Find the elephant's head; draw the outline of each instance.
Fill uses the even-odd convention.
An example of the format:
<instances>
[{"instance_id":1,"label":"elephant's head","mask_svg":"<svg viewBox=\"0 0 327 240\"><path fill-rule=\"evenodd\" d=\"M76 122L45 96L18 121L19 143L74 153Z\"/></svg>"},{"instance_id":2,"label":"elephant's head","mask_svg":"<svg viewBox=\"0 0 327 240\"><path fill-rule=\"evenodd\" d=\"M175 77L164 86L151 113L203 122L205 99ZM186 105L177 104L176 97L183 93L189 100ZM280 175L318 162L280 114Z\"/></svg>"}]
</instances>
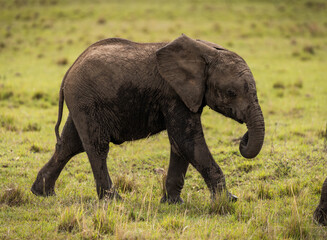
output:
<instances>
[{"instance_id":1,"label":"elephant's head","mask_svg":"<svg viewBox=\"0 0 327 240\"><path fill-rule=\"evenodd\" d=\"M240 143L240 151L242 155L247 158L254 158L260 151L263 144L265 131L264 120L257 98L255 81L249 68L243 59L235 53L209 42L191 39L183 35L157 51L157 55L158 69L160 74L170 85L176 92L188 108L193 112L199 111L200 107L206 104L214 110L241 123L245 122L248 128Z\"/></svg>"}]
</instances>

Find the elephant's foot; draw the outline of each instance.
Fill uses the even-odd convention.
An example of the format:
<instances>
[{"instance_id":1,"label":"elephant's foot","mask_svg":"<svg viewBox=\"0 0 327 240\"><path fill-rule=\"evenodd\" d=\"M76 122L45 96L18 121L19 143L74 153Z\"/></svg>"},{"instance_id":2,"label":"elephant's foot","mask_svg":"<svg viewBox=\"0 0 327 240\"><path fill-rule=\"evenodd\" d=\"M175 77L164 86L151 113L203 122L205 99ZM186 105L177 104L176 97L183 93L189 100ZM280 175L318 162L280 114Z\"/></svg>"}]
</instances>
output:
<instances>
[{"instance_id":1,"label":"elephant's foot","mask_svg":"<svg viewBox=\"0 0 327 240\"><path fill-rule=\"evenodd\" d=\"M99 199L102 200L100 199L111 200L123 200L123 199L114 188L109 189L111 190L105 190L103 194L99 195Z\"/></svg>"},{"instance_id":2,"label":"elephant's foot","mask_svg":"<svg viewBox=\"0 0 327 240\"><path fill-rule=\"evenodd\" d=\"M38 176L34 183L33 184L31 188L32 193L36 195L37 196L41 196L45 197L57 195L55 193L54 187L54 184L48 185L50 184L46 184L45 179L41 177Z\"/></svg>"},{"instance_id":3,"label":"elephant's foot","mask_svg":"<svg viewBox=\"0 0 327 240\"><path fill-rule=\"evenodd\" d=\"M160 203L176 204L183 204L184 202L180 196L173 197L171 196L167 196L166 194L161 198Z\"/></svg>"},{"instance_id":4,"label":"elephant's foot","mask_svg":"<svg viewBox=\"0 0 327 240\"><path fill-rule=\"evenodd\" d=\"M228 193L228 197L229 201L234 202L236 202L238 199L238 197L229 192Z\"/></svg>"},{"instance_id":5,"label":"elephant's foot","mask_svg":"<svg viewBox=\"0 0 327 240\"><path fill-rule=\"evenodd\" d=\"M238 198L238 197L226 190L222 191L224 192L212 194L211 197L212 201L215 201L220 194L224 194L225 191L227 195L227 199L231 202L237 202Z\"/></svg>"},{"instance_id":6,"label":"elephant's foot","mask_svg":"<svg viewBox=\"0 0 327 240\"><path fill-rule=\"evenodd\" d=\"M327 226L327 211L326 211L320 207L318 206L314 213L314 220L318 223L322 225Z\"/></svg>"}]
</instances>

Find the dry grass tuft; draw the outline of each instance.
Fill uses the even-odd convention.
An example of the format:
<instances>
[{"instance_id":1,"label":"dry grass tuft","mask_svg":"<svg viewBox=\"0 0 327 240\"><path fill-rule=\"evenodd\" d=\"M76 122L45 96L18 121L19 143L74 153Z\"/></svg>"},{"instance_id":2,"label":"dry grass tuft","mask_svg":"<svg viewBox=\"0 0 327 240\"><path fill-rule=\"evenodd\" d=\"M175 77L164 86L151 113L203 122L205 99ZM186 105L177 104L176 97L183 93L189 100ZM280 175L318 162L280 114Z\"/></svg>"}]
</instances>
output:
<instances>
[{"instance_id":1,"label":"dry grass tuft","mask_svg":"<svg viewBox=\"0 0 327 240\"><path fill-rule=\"evenodd\" d=\"M260 182L260 184L258 186L257 194L259 199L272 199L273 197L273 193L271 187L270 189L270 185L262 182Z\"/></svg>"},{"instance_id":2,"label":"dry grass tuft","mask_svg":"<svg viewBox=\"0 0 327 240\"><path fill-rule=\"evenodd\" d=\"M37 100L46 99L44 100L48 99L48 94L40 91L38 91L34 93L32 97L32 100Z\"/></svg>"},{"instance_id":3,"label":"dry grass tuft","mask_svg":"<svg viewBox=\"0 0 327 240\"><path fill-rule=\"evenodd\" d=\"M28 125L23 128L23 131L28 132L39 131L41 130L41 126L37 123L28 123Z\"/></svg>"},{"instance_id":4,"label":"dry grass tuft","mask_svg":"<svg viewBox=\"0 0 327 240\"><path fill-rule=\"evenodd\" d=\"M137 185L135 179L132 178L125 175L119 175L115 180L115 187L120 190L120 191L124 193L127 192L131 192L137 190Z\"/></svg>"},{"instance_id":5,"label":"dry grass tuft","mask_svg":"<svg viewBox=\"0 0 327 240\"><path fill-rule=\"evenodd\" d=\"M66 66L68 63L68 59L66 58L61 58L57 60L56 63L57 65L62 66Z\"/></svg>"},{"instance_id":6,"label":"dry grass tuft","mask_svg":"<svg viewBox=\"0 0 327 240\"><path fill-rule=\"evenodd\" d=\"M3 128L8 131L17 131L17 127L16 126L14 117L9 116L5 115L0 115L0 127Z\"/></svg>"},{"instance_id":7,"label":"dry grass tuft","mask_svg":"<svg viewBox=\"0 0 327 240\"><path fill-rule=\"evenodd\" d=\"M60 217L59 222L58 228L58 232L71 232L76 231L81 228L81 214L73 208L71 207L66 207Z\"/></svg>"},{"instance_id":8,"label":"dry grass tuft","mask_svg":"<svg viewBox=\"0 0 327 240\"><path fill-rule=\"evenodd\" d=\"M34 144L30 147L30 151L34 153L38 153L42 151L42 148L39 146L35 144Z\"/></svg>"},{"instance_id":9,"label":"dry grass tuft","mask_svg":"<svg viewBox=\"0 0 327 240\"><path fill-rule=\"evenodd\" d=\"M14 96L14 92L12 90L8 90L4 89L2 90L1 88L0 95L0 100L6 100L10 99Z\"/></svg>"},{"instance_id":10,"label":"dry grass tuft","mask_svg":"<svg viewBox=\"0 0 327 240\"><path fill-rule=\"evenodd\" d=\"M276 82L273 84L273 88L276 89L285 89L285 85L281 82Z\"/></svg>"},{"instance_id":11,"label":"dry grass tuft","mask_svg":"<svg viewBox=\"0 0 327 240\"><path fill-rule=\"evenodd\" d=\"M97 21L97 24L102 25L106 24L107 21L106 20L104 17L100 17Z\"/></svg>"},{"instance_id":12,"label":"dry grass tuft","mask_svg":"<svg viewBox=\"0 0 327 240\"><path fill-rule=\"evenodd\" d=\"M308 228L302 219L305 217L300 214L297 204L296 199L294 196L294 201L292 205L292 209L290 217L286 219L285 224L285 236L289 237L291 239L307 239L309 234L309 232Z\"/></svg>"},{"instance_id":13,"label":"dry grass tuft","mask_svg":"<svg viewBox=\"0 0 327 240\"><path fill-rule=\"evenodd\" d=\"M112 211L105 211L104 209L100 209L94 214L93 221L94 229L100 234L108 234L112 235L115 233L116 225L116 219Z\"/></svg>"},{"instance_id":14,"label":"dry grass tuft","mask_svg":"<svg viewBox=\"0 0 327 240\"><path fill-rule=\"evenodd\" d=\"M7 188L1 193L0 198L0 204L5 204L12 207L13 206L20 206L24 204L28 201L27 197L25 195L24 191L18 186L13 186L8 188Z\"/></svg>"},{"instance_id":15,"label":"dry grass tuft","mask_svg":"<svg viewBox=\"0 0 327 240\"><path fill-rule=\"evenodd\" d=\"M170 231L170 230L177 231L181 232L184 228L185 227L185 223L184 219L182 219L178 216L168 216L162 220L161 225L165 230Z\"/></svg>"},{"instance_id":16,"label":"dry grass tuft","mask_svg":"<svg viewBox=\"0 0 327 240\"><path fill-rule=\"evenodd\" d=\"M212 214L217 214L221 215L234 214L235 212L235 203L230 200L229 197L229 193L226 191L222 191L221 193L217 193L214 199L212 200L209 211Z\"/></svg>"}]
</instances>

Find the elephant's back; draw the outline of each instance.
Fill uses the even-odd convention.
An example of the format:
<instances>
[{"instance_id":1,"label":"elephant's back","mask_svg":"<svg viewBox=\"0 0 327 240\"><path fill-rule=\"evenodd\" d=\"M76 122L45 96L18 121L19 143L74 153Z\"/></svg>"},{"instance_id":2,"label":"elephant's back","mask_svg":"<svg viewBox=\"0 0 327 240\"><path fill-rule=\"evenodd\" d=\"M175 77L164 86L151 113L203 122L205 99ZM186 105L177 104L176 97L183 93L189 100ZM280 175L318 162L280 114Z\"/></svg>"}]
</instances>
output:
<instances>
[{"instance_id":1,"label":"elephant's back","mask_svg":"<svg viewBox=\"0 0 327 240\"><path fill-rule=\"evenodd\" d=\"M149 74L149 71L153 71L156 66L156 51L168 43L138 43L123 39L117 38L108 38L95 43L86 49L76 60L69 71L69 74L74 73L83 73L83 75L89 75L91 79L96 75L107 74L110 69L110 76L119 75L119 79L123 79L130 73L138 75L143 78L142 73Z\"/></svg>"},{"instance_id":2,"label":"elephant's back","mask_svg":"<svg viewBox=\"0 0 327 240\"><path fill-rule=\"evenodd\" d=\"M144 94L150 95L147 92L155 92L158 96L158 90L162 89L163 81L158 72L156 61L156 51L167 43L137 43L122 39L106 39L92 45L77 59L68 72L64 81L64 95L67 106L70 110L76 107L92 105L95 102L104 102L109 106L114 99L118 99L124 96L126 102L137 102L139 97L143 102ZM132 88L134 94L126 95L121 93L130 92ZM135 94L137 92L141 94Z\"/></svg>"},{"instance_id":3,"label":"elephant's back","mask_svg":"<svg viewBox=\"0 0 327 240\"><path fill-rule=\"evenodd\" d=\"M142 43L136 42L121 38L109 38L101 40L97 42L96 42L89 47L90 48L102 46L116 45L128 46L141 47L146 47L148 46L156 48L160 48L169 43L165 42L147 43Z\"/></svg>"},{"instance_id":4,"label":"elephant's back","mask_svg":"<svg viewBox=\"0 0 327 240\"><path fill-rule=\"evenodd\" d=\"M142 43L134 42L129 40L118 38L110 38L101 40L93 44L86 49L77 60L76 63L85 60L85 59L90 60L97 60L102 59L111 60L115 59L116 60L124 60L125 62L129 60L142 59L151 57L156 51L166 45L167 43L163 42L155 43Z\"/></svg>"},{"instance_id":5,"label":"elephant's back","mask_svg":"<svg viewBox=\"0 0 327 240\"><path fill-rule=\"evenodd\" d=\"M79 56L70 69L65 80L65 85L67 89L69 85L74 85L75 90L82 86L91 84L93 88L96 84L102 87L109 84L114 88L129 82L134 82L138 79L144 79L140 82L146 83L149 77L153 79L153 75L156 71L156 51L167 43L138 43L123 39L115 38L110 38L95 43L88 48Z\"/></svg>"}]
</instances>

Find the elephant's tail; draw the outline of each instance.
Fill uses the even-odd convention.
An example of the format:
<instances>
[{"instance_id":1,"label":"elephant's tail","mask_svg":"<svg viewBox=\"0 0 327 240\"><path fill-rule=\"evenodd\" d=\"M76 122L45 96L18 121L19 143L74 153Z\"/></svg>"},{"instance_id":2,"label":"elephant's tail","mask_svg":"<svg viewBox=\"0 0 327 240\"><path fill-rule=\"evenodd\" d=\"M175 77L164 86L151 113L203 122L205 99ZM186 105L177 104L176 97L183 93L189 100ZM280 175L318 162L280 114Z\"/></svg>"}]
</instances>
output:
<instances>
[{"instance_id":1,"label":"elephant's tail","mask_svg":"<svg viewBox=\"0 0 327 240\"><path fill-rule=\"evenodd\" d=\"M57 141L57 145L60 145L61 143L61 139L59 133L59 128L62 118L63 113L64 95L64 81L66 77L67 74L66 74L62 82L59 93L59 106L58 117L57 122L55 126L55 132Z\"/></svg>"},{"instance_id":2,"label":"elephant's tail","mask_svg":"<svg viewBox=\"0 0 327 240\"><path fill-rule=\"evenodd\" d=\"M57 122L55 126L55 132L57 141L57 145L60 145L61 143L61 138L59 134L59 127L61 123L63 113L64 97L64 87L65 81L67 77L68 74L76 62L90 47L89 47L79 56L68 70L65 75L62 81L59 93L59 106L58 117Z\"/></svg>"}]
</instances>

